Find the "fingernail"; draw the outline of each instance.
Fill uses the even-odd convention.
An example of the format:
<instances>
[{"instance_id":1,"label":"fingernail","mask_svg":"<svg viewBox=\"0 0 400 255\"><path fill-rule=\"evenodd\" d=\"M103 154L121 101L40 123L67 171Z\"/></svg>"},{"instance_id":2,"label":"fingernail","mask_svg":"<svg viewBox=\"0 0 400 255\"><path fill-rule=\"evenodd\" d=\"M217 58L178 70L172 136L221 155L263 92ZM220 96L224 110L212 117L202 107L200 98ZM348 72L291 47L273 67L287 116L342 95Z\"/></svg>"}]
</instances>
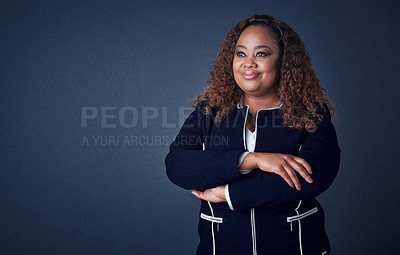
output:
<instances>
[{"instance_id":1,"label":"fingernail","mask_svg":"<svg viewBox=\"0 0 400 255\"><path fill-rule=\"evenodd\" d=\"M296 188L300 191L301 189L301 187Z\"/></svg>"},{"instance_id":2,"label":"fingernail","mask_svg":"<svg viewBox=\"0 0 400 255\"><path fill-rule=\"evenodd\" d=\"M313 181L311 177L308 177L309 182L312 183Z\"/></svg>"}]
</instances>

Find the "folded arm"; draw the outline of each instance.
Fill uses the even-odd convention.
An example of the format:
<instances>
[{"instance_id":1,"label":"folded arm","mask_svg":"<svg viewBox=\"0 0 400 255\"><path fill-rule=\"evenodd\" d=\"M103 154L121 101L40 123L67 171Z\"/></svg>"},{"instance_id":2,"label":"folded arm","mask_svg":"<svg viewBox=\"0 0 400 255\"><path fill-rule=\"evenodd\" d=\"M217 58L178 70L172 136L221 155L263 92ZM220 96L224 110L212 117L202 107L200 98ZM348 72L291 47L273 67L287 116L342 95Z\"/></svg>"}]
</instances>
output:
<instances>
[{"instance_id":1,"label":"folded arm","mask_svg":"<svg viewBox=\"0 0 400 255\"><path fill-rule=\"evenodd\" d=\"M308 133L304 138L301 149L297 156L306 160L311 167L313 173L311 176L314 182L310 183L302 178L299 179L302 189L298 190L289 186L282 177L276 174L255 169L243 179L226 184L226 195L228 203L232 210L241 210L255 207L263 205L273 205L294 202L303 199L315 198L329 188L337 175L340 163L340 156L341 150L338 143L335 129L331 121L330 114L325 117L323 122L314 133Z\"/></svg>"},{"instance_id":2,"label":"folded arm","mask_svg":"<svg viewBox=\"0 0 400 255\"><path fill-rule=\"evenodd\" d=\"M165 162L167 175L170 181L179 186L185 189L190 189L203 190L225 184L243 178L243 176L238 169L238 161L241 154L247 150L241 149L221 151L203 150L204 135L202 127L204 118L201 111L201 105L199 102L193 112L189 115L175 139L171 144L169 148L169 152L165 158Z\"/></svg>"}]
</instances>

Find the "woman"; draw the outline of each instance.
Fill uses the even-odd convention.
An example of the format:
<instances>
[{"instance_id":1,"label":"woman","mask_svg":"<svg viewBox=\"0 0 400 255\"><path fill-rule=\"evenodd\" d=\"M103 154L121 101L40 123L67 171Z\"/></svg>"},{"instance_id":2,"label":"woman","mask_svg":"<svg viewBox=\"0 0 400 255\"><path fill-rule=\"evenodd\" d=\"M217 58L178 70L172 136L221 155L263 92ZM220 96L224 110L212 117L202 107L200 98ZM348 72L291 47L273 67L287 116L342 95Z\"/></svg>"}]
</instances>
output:
<instances>
[{"instance_id":1,"label":"woman","mask_svg":"<svg viewBox=\"0 0 400 255\"><path fill-rule=\"evenodd\" d=\"M216 57L206 91L193 100L195 109L188 117L172 144L165 160L168 178L177 185L192 192L201 202L198 229L200 240L196 255L256 255L303 255L330 254L331 248L324 226L324 212L316 197L326 190L333 182L339 169L341 149L338 144L336 132L331 120L334 110L311 65L311 61L301 39L287 24L268 15L255 15L236 24L226 36Z\"/></svg>"}]
</instances>

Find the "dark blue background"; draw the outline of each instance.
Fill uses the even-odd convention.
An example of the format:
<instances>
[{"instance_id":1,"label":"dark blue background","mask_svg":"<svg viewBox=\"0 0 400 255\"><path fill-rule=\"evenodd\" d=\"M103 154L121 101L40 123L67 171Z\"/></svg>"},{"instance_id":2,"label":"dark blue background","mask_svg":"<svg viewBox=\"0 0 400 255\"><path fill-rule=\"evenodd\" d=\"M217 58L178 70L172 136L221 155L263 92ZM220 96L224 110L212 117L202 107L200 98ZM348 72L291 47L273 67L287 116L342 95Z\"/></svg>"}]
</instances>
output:
<instances>
[{"instance_id":1,"label":"dark blue background","mask_svg":"<svg viewBox=\"0 0 400 255\"><path fill-rule=\"evenodd\" d=\"M199 201L189 192L171 184L165 173L164 158L168 150L168 144L155 144L150 141L159 136L171 143L181 126L179 109L189 105L192 98L203 91L219 46L224 36L234 24L253 14L269 14L291 25L304 41L320 80L337 110L338 119L335 123L342 152L342 160L339 174L332 187L318 198L326 212L326 226L334 254L392 254L397 252L399 218L398 214L399 174L398 160L399 124L398 96L399 92L399 6L393 1L90 1L4 1L0 3L1 150L0 159L0 254L194 254L198 240L197 229ZM115 107L107 113L118 117L106 121L117 125L113 128L102 127L100 116L82 127L82 107ZM104 146L93 144L92 136L114 137L141 136L150 139L143 144L125 145L108 143ZM137 127L127 128L120 124L118 114L125 105L137 109L140 116ZM140 114L144 107L159 111L160 115L145 126ZM162 109L166 109L167 123L176 125L171 128L163 125ZM89 138L90 144L82 145L84 135Z\"/></svg>"}]
</instances>

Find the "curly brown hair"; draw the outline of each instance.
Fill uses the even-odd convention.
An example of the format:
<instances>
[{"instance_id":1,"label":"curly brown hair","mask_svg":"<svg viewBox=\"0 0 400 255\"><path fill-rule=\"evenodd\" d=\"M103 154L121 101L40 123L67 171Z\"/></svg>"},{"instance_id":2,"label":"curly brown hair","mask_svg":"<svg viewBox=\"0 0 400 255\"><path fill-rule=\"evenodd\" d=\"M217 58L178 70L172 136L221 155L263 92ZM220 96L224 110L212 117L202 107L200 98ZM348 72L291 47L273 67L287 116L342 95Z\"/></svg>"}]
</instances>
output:
<instances>
[{"instance_id":1,"label":"curly brown hair","mask_svg":"<svg viewBox=\"0 0 400 255\"><path fill-rule=\"evenodd\" d=\"M249 26L254 25L261 25L267 27L271 33L275 42L279 45L280 53L280 71L277 84L278 86L277 97L283 104L280 109L283 116L283 125L287 127L299 129L305 128L309 132L314 132L325 116L329 113L333 118L335 115L335 109L330 103L325 89L321 87L315 71L311 64L311 60L308 53L305 48L304 44L296 32L287 24L268 15L253 15L235 25L228 33L225 37L221 45L218 53L213 63L213 67L207 85L206 91L193 99L193 107L198 102L205 102L205 106L203 110L203 114L215 114L214 122L219 122L230 112L234 110L244 92L236 83L233 73L233 61L236 44L243 30ZM320 112L318 109L324 109Z\"/></svg>"}]
</instances>

